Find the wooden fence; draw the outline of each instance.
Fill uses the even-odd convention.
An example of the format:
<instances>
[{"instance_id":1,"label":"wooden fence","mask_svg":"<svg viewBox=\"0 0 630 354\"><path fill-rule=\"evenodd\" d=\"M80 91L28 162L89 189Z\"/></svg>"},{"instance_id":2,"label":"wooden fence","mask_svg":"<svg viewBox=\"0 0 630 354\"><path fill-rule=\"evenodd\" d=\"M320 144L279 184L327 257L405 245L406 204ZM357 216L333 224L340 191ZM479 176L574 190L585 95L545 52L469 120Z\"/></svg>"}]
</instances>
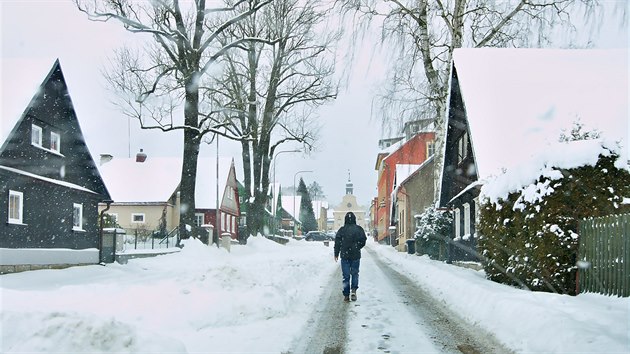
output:
<instances>
[{"instance_id":1,"label":"wooden fence","mask_svg":"<svg viewBox=\"0 0 630 354\"><path fill-rule=\"evenodd\" d=\"M580 222L580 240L578 266L579 270L578 287L578 292L592 292L625 297L630 296L630 214L625 214L585 219Z\"/></svg>"}]
</instances>

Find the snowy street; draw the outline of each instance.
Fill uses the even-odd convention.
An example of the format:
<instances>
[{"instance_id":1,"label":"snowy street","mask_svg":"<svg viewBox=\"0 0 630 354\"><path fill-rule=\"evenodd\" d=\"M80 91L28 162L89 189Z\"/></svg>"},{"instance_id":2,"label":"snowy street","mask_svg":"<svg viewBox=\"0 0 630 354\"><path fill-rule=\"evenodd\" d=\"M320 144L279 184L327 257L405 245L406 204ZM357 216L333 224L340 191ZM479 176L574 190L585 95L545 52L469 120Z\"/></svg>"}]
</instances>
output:
<instances>
[{"instance_id":1,"label":"snowy street","mask_svg":"<svg viewBox=\"0 0 630 354\"><path fill-rule=\"evenodd\" d=\"M296 353L334 353L338 352L357 353L379 352L384 353L422 352L431 353L498 353L509 352L486 333L478 328L473 331L462 324L463 321L403 275L397 272L379 258L374 250L363 251L360 279L359 298L357 302L343 303L341 299L340 283L341 275L340 270L336 271L328 285L325 308L317 311L318 321L311 320L312 330L305 331L306 343L292 351Z\"/></svg>"},{"instance_id":2,"label":"snowy street","mask_svg":"<svg viewBox=\"0 0 630 354\"><path fill-rule=\"evenodd\" d=\"M67 353L107 352L114 353L232 353L392 353L429 352L433 353L574 352L628 353L630 346L630 300L586 293L576 297L544 293L534 293L489 282L480 272L397 252L390 247L369 242L363 251L358 302L342 302L339 263L333 262L332 249L319 242L293 241L283 246L262 238L251 238L247 246L232 246L232 252L203 245L195 240L188 241L180 253L134 260L124 265L88 266L57 270L41 270L0 276L1 307L0 312L1 352L6 353L30 352ZM494 342L488 332L492 332L500 344Z\"/></svg>"}]
</instances>

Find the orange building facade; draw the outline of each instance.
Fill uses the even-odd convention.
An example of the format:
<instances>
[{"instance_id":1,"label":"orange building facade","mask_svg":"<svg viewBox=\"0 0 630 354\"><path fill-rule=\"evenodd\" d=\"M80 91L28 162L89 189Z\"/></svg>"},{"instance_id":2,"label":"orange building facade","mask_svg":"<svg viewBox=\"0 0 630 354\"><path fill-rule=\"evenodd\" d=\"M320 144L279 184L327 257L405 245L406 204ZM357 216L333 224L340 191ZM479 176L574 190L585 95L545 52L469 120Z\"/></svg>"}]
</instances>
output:
<instances>
[{"instance_id":1,"label":"orange building facade","mask_svg":"<svg viewBox=\"0 0 630 354\"><path fill-rule=\"evenodd\" d=\"M389 237L389 228L391 225L392 192L394 188L396 165L401 164L421 164L433 154L435 136L435 132L423 132L417 134L409 140L393 145L390 148L378 154L375 168L378 172L377 185L377 197L375 198L371 207L373 221L373 235L376 241L388 243Z\"/></svg>"}]
</instances>

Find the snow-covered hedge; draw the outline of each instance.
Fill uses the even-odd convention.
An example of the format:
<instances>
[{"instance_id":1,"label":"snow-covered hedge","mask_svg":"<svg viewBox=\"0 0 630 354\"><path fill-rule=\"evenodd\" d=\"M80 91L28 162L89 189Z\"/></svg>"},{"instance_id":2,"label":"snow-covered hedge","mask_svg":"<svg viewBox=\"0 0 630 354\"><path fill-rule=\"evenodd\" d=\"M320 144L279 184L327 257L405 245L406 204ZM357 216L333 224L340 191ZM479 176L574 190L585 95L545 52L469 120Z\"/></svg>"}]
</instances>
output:
<instances>
[{"instance_id":1,"label":"snow-covered hedge","mask_svg":"<svg viewBox=\"0 0 630 354\"><path fill-rule=\"evenodd\" d=\"M545 159L520 171L510 171L485 183L481 191L480 221L478 226L479 238L479 251L486 257L485 272L490 279L498 282L528 287L533 290L575 294L576 262L579 242L578 221L583 218L630 212L630 207L623 199L630 197L630 175L625 157L619 158L619 149L610 148L598 141L582 141L564 144L560 149L550 150Z\"/></svg>"},{"instance_id":2,"label":"snow-covered hedge","mask_svg":"<svg viewBox=\"0 0 630 354\"><path fill-rule=\"evenodd\" d=\"M433 206L426 209L423 213L415 216L417 229L415 233L416 241L416 252L421 255L425 254L434 259L441 259L441 254L444 253L445 237L450 237L450 229L452 222L452 217L449 212L437 209Z\"/></svg>"}]
</instances>

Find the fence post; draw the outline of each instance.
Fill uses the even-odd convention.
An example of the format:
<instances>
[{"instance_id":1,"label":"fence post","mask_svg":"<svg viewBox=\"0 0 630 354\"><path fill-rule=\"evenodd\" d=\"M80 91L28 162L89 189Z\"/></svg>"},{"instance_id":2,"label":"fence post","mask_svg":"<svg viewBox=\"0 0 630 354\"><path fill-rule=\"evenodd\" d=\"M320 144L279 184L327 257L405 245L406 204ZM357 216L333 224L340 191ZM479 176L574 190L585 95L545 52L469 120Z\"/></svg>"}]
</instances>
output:
<instances>
[{"instance_id":1,"label":"fence post","mask_svg":"<svg viewBox=\"0 0 630 354\"><path fill-rule=\"evenodd\" d=\"M134 249L137 249L137 241L138 235L138 231L136 228L135 232L134 243Z\"/></svg>"}]
</instances>

